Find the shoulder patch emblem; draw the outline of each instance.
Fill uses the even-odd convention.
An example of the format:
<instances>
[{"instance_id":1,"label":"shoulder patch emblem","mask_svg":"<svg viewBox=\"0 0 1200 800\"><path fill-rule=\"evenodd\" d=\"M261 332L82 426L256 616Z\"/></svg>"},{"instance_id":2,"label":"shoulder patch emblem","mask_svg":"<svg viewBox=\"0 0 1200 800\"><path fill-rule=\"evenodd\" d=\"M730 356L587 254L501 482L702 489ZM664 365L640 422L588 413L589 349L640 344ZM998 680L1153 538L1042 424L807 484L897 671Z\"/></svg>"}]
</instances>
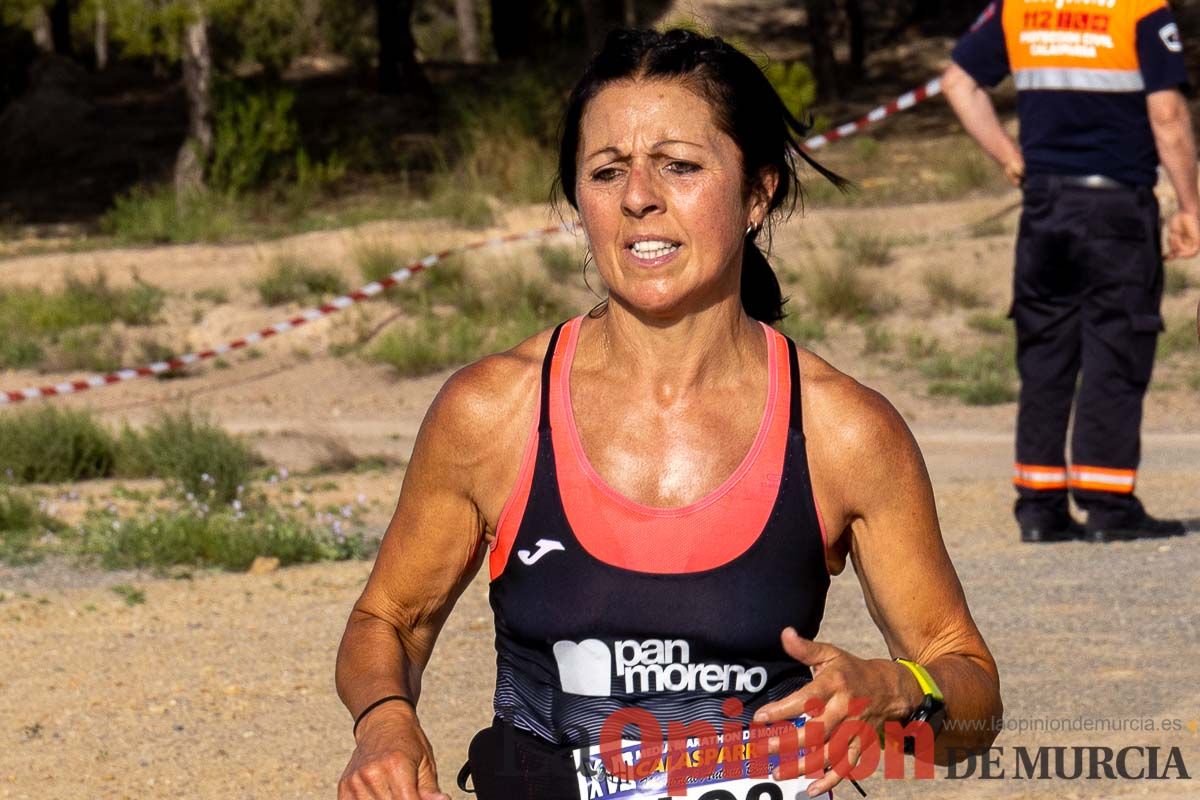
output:
<instances>
[{"instance_id":1,"label":"shoulder patch emblem","mask_svg":"<svg viewBox=\"0 0 1200 800\"><path fill-rule=\"evenodd\" d=\"M987 22L995 16L997 12L997 6L996 2L992 2L984 10L970 28L970 32L974 33L984 26Z\"/></svg>"},{"instance_id":2,"label":"shoulder patch emblem","mask_svg":"<svg viewBox=\"0 0 1200 800\"><path fill-rule=\"evenodd\" d=\"M1173 22L1160 29L1159 35L1167 49L1172 52L1177 53L1182 52L1183 48L1181 37L1177 24Z\"/></svg>"}]
</instances>

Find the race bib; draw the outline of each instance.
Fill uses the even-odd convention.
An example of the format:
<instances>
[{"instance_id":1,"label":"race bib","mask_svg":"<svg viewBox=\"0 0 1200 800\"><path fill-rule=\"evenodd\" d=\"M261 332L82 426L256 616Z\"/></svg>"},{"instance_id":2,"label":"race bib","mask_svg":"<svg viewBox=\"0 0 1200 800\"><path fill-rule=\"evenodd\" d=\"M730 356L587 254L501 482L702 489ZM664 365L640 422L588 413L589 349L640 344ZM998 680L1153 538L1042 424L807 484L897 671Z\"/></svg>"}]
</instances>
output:
<instances>
[{"instance_id":1,"label":"race bib","mask_svg":"<svg viewBox=\"0 0 1200 800\"><path fill-rule=\"evenodd\" d=\"M779 764L778 755L767 756L767 769L763 770L761 758L755 762L745 757L746 746L723 748L710 743L689 739L685 754L682 749L669 753L665 751L656 758L647 758L636 771L631 768L641 760L642 743L622 740L621 760L632 769L621 776L611 774L602 761L600 744L574 750L574 756L580 800L670 800L668 781L671 769L680 770L686 783L686 793L672 796L689 800L808 800L806 789L814 780L803 777L778 781L771 779L770 774ZM832 800L831 793L825 793L816 800Z\"/></svg>"}]
</instances>

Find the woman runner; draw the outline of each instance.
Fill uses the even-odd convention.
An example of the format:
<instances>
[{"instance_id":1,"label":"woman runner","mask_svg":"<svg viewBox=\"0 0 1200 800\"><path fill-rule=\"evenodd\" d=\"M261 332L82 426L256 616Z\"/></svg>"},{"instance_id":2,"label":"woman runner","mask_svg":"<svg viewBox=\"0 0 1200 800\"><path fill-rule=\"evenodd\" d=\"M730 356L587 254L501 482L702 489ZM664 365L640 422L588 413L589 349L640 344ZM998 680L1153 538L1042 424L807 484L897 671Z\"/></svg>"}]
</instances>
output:
<instances>
[{"instance_id":1,"label":"woman runner","mask_svg":"<svg viewBox=\"0 0 1200 800\"><path fill-rule=\"evenodd\" d=\"M862 720L873 735L889 721L924 721L937 730L937 753L990 744L1001 709L996 665L972 619L942 540L928 476L911 433L890 403L769 327L784 316L780 287L758 244L766 228L789 211L799 192L796 160L803 131L752 60L721 40L678 30L615 32L568 99L560 154L561 192L578 214L609 298L600 308L460 370L446 382L423 422L393 517L369 580L349 619L337 661L337 690L355 720L356 746L339 784L339 799L447 797L416 709L424 668L452 606L486 560L496 627L496 723L472 742L469 771L480 798L586 798L587 770L577 770L570 749L595 743L613 713L649 712L665 732L670 725L790 722L820 703L818 720L830 735L846 719ZM861 658L817 637L830 577L842 572L852 560L869 610L895 660ZM857 736L841 756L843 767L815 775L809 794L828 792L858 760L865 743Z\"/></svg>"}]
</instances>

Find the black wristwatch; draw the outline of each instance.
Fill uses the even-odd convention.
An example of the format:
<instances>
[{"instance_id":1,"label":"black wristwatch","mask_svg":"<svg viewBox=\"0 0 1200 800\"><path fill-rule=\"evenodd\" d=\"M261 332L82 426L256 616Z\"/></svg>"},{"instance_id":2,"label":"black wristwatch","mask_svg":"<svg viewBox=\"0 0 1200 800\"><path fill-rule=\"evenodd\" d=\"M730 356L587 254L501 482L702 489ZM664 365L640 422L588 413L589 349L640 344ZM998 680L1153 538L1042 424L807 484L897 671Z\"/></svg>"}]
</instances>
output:
<instances>
[{"instance_id":1,"label":"black wristwatch","mask_svg":"<svg viewBox=\"0 0 1200 800\"><path fill-rule=\"evenodd\" d=\"M896 662L907 668L917 680L924 694L923 702L913 711L907 722L923 722L929 725L935 738L944 727L946 716L946 709L943 695L936 683L925 668L915 662L902 658L895 658ZM908 754L915 753L915 737L906 737L904 741L904 752Z\"/></svg>"}]
</instances>

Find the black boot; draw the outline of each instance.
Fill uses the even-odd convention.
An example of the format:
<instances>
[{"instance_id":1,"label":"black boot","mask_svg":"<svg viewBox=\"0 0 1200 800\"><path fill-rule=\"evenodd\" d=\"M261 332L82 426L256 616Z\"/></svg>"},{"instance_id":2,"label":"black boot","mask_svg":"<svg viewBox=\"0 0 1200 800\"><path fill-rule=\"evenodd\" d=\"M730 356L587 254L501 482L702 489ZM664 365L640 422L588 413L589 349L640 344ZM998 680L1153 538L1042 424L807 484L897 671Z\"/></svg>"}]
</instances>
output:
<instances>
[{"instance_id":1,"label":"black boot","mask_svg":"<svg viewBox=\"0 0 1200 800\"><path fill-rule=\"evenodd\" d=\"M1020 534L1022 543L1047 543L1073 541L1083 538L1085 530L1084 526L1067 514L1063 516L1047 517L1040 518L1036 517L1019 519Z\"/></svg>"}]
</instances>

